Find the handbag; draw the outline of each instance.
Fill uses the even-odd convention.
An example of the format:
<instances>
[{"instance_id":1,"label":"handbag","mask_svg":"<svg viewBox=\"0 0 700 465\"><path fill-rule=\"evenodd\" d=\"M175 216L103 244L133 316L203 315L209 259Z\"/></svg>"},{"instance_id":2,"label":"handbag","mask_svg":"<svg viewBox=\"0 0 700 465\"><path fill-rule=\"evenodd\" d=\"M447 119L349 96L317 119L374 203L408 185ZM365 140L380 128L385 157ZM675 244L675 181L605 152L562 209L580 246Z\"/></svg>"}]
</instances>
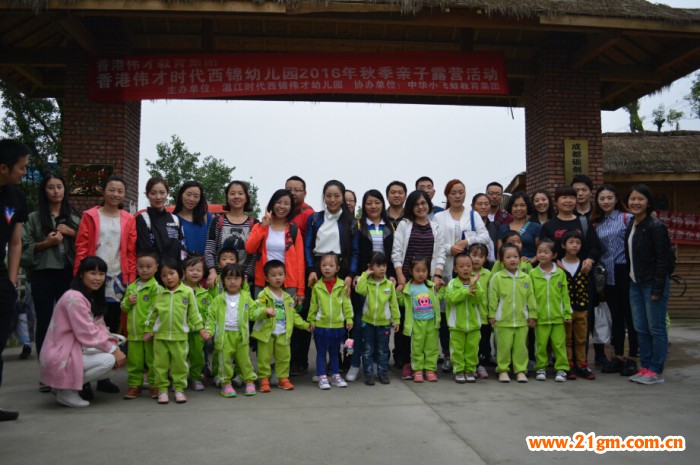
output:
<instances>
[{"instance_id":1,"label":"handbag","mask_svg":"<svg viewBox=\"0 0 700 465\"><path fill-rule=\"evenodd\" d=\"M593 269L593 275L595 287L597 292L603 292L605 289L607 278L608 273L606 268L601 264L596 264Z\"/></svg>"},{"instance_id":2,"label":"handbag","mask_svg":"<svg viewBox=\"0 0 700 465\"><path fill-rule=\"evenodd\" d=\"M609 307L607 302L602 301L594 309L595 324L592 333L593 344L606 344L610 342L611 338L611 331L612 321Z\"/></svg>"}]
</instances>

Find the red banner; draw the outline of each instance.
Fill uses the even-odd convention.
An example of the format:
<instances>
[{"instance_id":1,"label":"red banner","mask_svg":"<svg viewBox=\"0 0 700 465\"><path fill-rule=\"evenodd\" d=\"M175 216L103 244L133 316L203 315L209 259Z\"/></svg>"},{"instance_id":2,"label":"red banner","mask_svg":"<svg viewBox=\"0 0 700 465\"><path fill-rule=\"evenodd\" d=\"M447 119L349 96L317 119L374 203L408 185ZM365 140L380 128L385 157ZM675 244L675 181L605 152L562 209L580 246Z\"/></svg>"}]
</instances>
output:
<instances>
[{"instance_id":1,"label":"red banner","mask_svg":"<svg viewBox=\"0 0 700 465\"><path fill-rule=\"evenodd\" d=\"M677 244L696 245L700 245L700 215L675 211L661 210L656 210L657 218L662 222L668 226L671 242Z\"/></svg>"},{"instance_id":2,"label":"red banner","mask_svg":"<svg viewBox=\"0 0 700 465\"><path fill-rule=\"evenodd\" d=\"M117 101L155 99L233 98L244 96L316 94L360 94L435 95L446 94L503 95L508 93L504 54L491 52L378 52L374 53L293 53L131 56L112 58L96 59L91 63L89 77L90 99L98 101Z\"/></svg>"}]
</instances>

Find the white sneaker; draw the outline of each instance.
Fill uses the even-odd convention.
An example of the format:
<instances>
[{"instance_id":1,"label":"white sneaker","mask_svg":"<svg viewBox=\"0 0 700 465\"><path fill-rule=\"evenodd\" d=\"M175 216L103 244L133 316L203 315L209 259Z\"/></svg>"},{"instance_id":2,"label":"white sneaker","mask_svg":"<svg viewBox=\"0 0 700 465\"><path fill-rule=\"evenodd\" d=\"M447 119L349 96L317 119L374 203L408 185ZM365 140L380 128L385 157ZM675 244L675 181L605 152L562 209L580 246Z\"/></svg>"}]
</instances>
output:
<instances>
[{"instance_id":1,"label":"white sneaker","mask_svg":"<svg viewBox=\"0 0 700 465\"><path fill-rule=\"evenodd\" d=\"M348 385L339 374L335 374L331 376L331 385L334 386L341 388L347 387Z\"/></svg>"},{"instance_id":2,"label":"white sneaker","mask_svg":"<svg viewBox=\"0 0 700 465\"><path fill-rule=\"evenodd\" d=\"M76 390L64 389L60 389L62 390L57 390L56 397L57 402L63 405L68 407L77 408L88 407L90 404L90 402L82 399Z\"/></svg>"},{"instance_id":3,"label":"white sneaker","mask_svg":"<svg viewBox=\"0 0 700 465\"><path fill-rule=\"evenodd\" d=\"M499 382L508 383L511 381L510 377L508 373L509 372L501 372L500 374L499 372L498 378Z\"/></svg>"},{"instance_id":4,"label":"white sneaker","mask_svg":"<svg viewBox=\"0 0 700 465\"><path fill-rule=\"evenodd\" d=\"M346 380L352 382L356 381L359 374L359 367L351 366L346 376Z\"/></svg>"},{"instance_id":5,"label":"white sneaker","mask_svg":"<svg viewBox=\"0 0 700 465\"><path fill-rule=\"evenodd\" d=\"M201 380L197 380L192 382L192 389L195 391L202 391L206 388Z\"/></svg>"},{"instance_id":6,"label":"white sneaker","mask_svg":"<svg viewBox=\"0 0 700 465\"><path fill-rule=\"evenodd\" d=\"M316 383L319 382L321 378L317 375L313 375L312 378L312 382Z\"/></svg>"},{"instance_id":7,"label":"white sneaker","mask_svg":"<svg viewBox=\"0 0 700 465\"><path fill-rule=\"evenodd\" d=\"M557 372L555 378L555 382L565 382L567 379L567 373L564 371L560 371L562 370L558 371Z\"/></svg>"},{"instance_id":8,"label":"white sneaker","mask_svg":"<svg viewBox=\"0 0 700 465\"><path fill-rule=\"evenodd\" d=\"M465 379L466 383L475 383L477 375L475 372L470 372L472 373L466 373L465 375Z\"/></svg>"},{"instance_id":9,"label":"white sneaker","mask_svg":"<svg viewBox=\"0 0 700 465\"><path fill-rule=\"evenodd\" d=\"M518 383L527 383L528 381L526 374L522 372L518 373L517 372L516 378Z\"/></svg>"},{"instance_id":10,"label":"white sneaker","mask_svg":"<svg viewBox=\"0 0 700 465\"><path fill-rule=\"evenodd\" d=\"M330 385L326 376L321 376L318 381L318 385L321 390L329 390L331 389L331 385Z\"/></svg>"},{"instance_id":11,"label":"white sneaker","mask_svg":"<svg viewBox=\"0 0 700 465\"><path fill-rule=\"evenodd\" d=\"M543 369L539 369L541 370L537 370L535 379L539 381L546 381L546 371Z\"/></svg>"}]
</instances>

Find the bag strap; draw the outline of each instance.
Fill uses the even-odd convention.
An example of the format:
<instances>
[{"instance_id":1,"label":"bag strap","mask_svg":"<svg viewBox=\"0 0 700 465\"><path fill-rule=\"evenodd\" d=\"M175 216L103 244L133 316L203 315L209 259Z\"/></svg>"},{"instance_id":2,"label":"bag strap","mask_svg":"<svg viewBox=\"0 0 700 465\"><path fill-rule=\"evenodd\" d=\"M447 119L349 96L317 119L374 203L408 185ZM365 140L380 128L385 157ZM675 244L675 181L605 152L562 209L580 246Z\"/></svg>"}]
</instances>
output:
<instances>
[{"instance_id":1,"label":"bag strap","mask_svg":"<svg viewBox=\"0 0 700 465\"><path fill-rule=\"evenodd\" d=\"M474 214L474 210L470 210L470 220L471 228L472 232L476 232L476 228L474 223L475 219Z\"/></svg>"},{"instance_id":2,"label":"bag strap","mask_svg":"<svg viewBox=\"0 0 700 465\"><path fill-rule=\"evenodd\" d=\"M528 219L519 232L519 236L520 234L522 236L527 229L530 224L530 222Z\"/></svg>"},{"instance_id":3,"label":"bag strap","mask_svg":"<svg viewBox=\"0 0 700 465\"><path fill-rule=\"evenodd\" d=\"M588 228L588 223L587 218L585 215L581 215L579 218L582 228L583 232L584 240L586 239Z\"/></svg>"}]
</instances>

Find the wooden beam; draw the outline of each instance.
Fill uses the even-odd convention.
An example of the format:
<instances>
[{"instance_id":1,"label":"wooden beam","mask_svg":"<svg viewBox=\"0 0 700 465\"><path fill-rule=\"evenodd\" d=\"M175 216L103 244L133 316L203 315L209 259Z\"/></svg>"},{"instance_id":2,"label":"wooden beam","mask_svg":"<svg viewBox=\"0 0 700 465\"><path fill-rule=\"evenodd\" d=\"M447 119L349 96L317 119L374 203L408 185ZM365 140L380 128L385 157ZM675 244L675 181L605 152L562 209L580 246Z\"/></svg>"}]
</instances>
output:
<instances>
[{"instance_id":1,"label":"wooden beam","mask_svg":"<svg viewBox=\"0 0 700 465\"><path fill-rule=\"evenodd\" d=\"M20 48L0 47L0 64L9 65L25 65L47 67L64 66L67 58L66 48Z\"/></svg>"},{"instance_id":2,"label":"wooden beam","mask_svg":"<svg viewBox=\"0 0 700 465\"><path fill-rule=\"evenodd\" d=\"M67 2L60 0L48 0L47 10L98 11L162 12L196 12L219 13L286 13L286 6L275 2L268 2L258 5L251 1L210 1L188 2L164 2L160 0L143 0L135 1L113 0L78 0Z\"/></svg>"},{"instance_id":3,"label":"wooden beam","mask_svg":"<svg viewBox=\"0 0 700 465\"><path fill-rule=\"evenodd\" d=\"M575 53L571 60L570 65L570 70L577 70L587 63L591 61L603 52L621 40L622 36L619 31L610 34L598 35L591 37L589 37L587 43Z\"/></svg>"},{"instance_id":4,"label":"wooden beam","mask_svg":"<svg viewBox=\"0 0 700 465\"><path fill-rule=\"evenodd\" d=\"M663 84L663 79L659 74L648 67L643 65L635 66L615 64L600 64L600 80L604 82L643 83Z\"/></svg>"},{"instance_id":5,"label":"wooden beam","mask_svg":"<svg viewBox=\"0 0 700 465\"><path fill-rule=\"evenodd\" d=\"M657 62L655 67L656 71L662 72L696 55L700 55L700 42L695 41L695 42L686 43L676 49L671 53L662 57L662 59Z\"/></svg>"},{"instance_id":6,"label":"wooden beam","mask_svg":"<svg viewBox=\"0 0 700 465\"><path fill-rule=\"evenodd\" d=\"M603 102L608 100L612 100L619 95L624 93L634 87L635 83L623 82L615 84L608 87L601 96L601 101Z\"/></svg>"},{"instance_id":7,"label":"wooden beam","mask_svg":"<svg viewBox=\"0 0 700 465\"><path fill-rule=\"evenodd\" d=\"M99 44L97 40L83 23L82 19L76 16L69 16L65 17L55 18L55 23L73 40L90 55L97 55L99 52Z\"/></svg>"},{"instance_id":8,"label":"wooden beam","mask_svg":"<svg viewBox=\"0 0 700 465\"><path fill-rule=\"evenodd\" d=\"M40 72L35 68L27 66L21 66L13 66L13 69L35 85L35 86L42 87L44 84L43 78Z\"/></svg>"},{"instance_id":9,"label":"wooden beam","mask_svg":"<svg viewBox=\"0 0 700 465\"><path fill-rule=\"evenodd\" d=\"M673 23L668 21L618 18L614 18L585 16L562 15L560 16L541 16L539 19L540 24L550 26L583 27L588 27L596 29L627 29L647 31L654 31L678 33L685 33L700 34L700 26L697 22L684 24Z\"/></svg>"}]
</instances>

